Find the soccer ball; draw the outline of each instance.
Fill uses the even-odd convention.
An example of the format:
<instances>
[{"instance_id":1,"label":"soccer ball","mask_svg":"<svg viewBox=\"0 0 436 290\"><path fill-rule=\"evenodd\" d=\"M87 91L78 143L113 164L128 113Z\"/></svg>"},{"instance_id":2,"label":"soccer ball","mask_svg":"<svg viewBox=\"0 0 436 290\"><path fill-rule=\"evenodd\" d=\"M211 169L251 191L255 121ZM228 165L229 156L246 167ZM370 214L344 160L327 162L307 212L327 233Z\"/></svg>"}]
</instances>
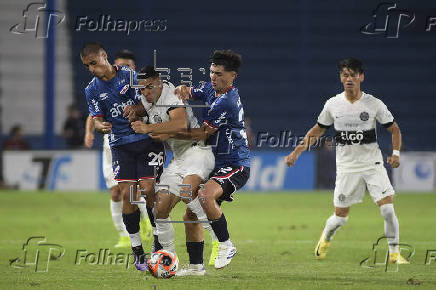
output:
<instances>
[{"instance_id":1,"label":"soccer ball","mask_svg":"<svg viewBox=\"0 0 436 290\"><path fill-rule=\"evenodd\" d=\"M175 275L178 267L178 259L176 255L168 251L163 250L159 250L159 251L152 253L150 258L147 262L148 268L150 272L154 277L159 278L169 278Z\"/></svg>"}]
</instances>

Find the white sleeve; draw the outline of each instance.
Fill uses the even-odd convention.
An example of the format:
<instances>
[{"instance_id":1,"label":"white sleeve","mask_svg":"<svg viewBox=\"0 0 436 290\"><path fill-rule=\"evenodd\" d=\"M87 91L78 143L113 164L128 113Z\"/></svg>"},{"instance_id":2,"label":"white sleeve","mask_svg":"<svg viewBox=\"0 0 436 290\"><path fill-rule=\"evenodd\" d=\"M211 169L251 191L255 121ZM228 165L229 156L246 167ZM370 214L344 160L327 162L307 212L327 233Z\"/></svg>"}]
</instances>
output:
<instances>
[{"instance_id":1,"label":"white sleeve","mask_svg":"<svg viewBox=\"0 0 436 290\"><path fill-rule=\"evenodd\" d=\"M172 106L173 105L185 105L182 100L179 99L175 94L171 92L171 93L168 94L164 102L164 105Z\"/></svg>"},{"instance_id":2,"label":"white sleeve","mask_svg":"<svg viewBox=\"0 0 436 290\"><path fill-rule=\"evenodd\" d=\"M330 102L328 101L327 101L324 106L323 110L321 112L318 117L318 125L319 125L326 128L331 126L332 125L333 125L334 120L331 114L329 106Z\"/></svg>"},{"instance_id":3,"label":"white sleeve","mask_svg":"<svg viewBox=\"0 0 436 290\"><path fill-rule=\"evenodd\" d=\"M390 126L393 123L394 119L392 114L388 109L386 105L380 100L378 100L377 112L376 113L376 118L379 123L386 126Z\"/></svg>"}]
</instances>

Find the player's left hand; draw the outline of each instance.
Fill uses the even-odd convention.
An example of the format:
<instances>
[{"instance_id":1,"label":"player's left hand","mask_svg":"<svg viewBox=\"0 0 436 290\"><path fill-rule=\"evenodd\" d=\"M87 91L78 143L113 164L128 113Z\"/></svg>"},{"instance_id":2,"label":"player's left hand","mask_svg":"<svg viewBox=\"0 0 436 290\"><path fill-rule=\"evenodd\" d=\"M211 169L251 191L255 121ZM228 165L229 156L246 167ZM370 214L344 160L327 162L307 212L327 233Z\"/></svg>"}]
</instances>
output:
<instances>
[{"instance_id":1,"label":"player's left hand","mask_svg":"<svg viewBox=\"0 0 436 290\"><path fill-rule=\"evenodd\" d=\"M136 132L135 133L145 134L149 132L148 127L148 125L143 123L142 121L135 121L131 123L131 125L132 129Z\"/></svg>"},{"instance_id":2,"label":"player's left hand","mask_svg":"<svg viewBox=\"0 0 436 290\"><path fill-rule=\"evenodd\" d=\"M132 105L128 105L124 108L123 112L123 116L129 120L129 122L132 122L137 120L138 119L136 115L136 111L134 106Z\"/></svg>"},{"instance_id":3,"label":"player's left hand","mask_svg":"<svg viewBox=\"0 0 436 290\"><path fill-rule=\"evenodd\" d=\"M387 157L387 161L391 166L393 168L397 168L401 165L400 164L399 156L395 155L394 155Z\"/></svg>"}]
</instances>

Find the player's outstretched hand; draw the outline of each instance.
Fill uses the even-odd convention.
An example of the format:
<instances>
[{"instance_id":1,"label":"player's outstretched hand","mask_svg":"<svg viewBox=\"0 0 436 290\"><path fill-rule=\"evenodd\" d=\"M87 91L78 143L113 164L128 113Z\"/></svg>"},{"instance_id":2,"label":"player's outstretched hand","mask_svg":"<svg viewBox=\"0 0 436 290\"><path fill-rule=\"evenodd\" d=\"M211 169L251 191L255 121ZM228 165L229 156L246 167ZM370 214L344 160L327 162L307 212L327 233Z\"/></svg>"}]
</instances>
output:
<instances>
[{"instance_id":1,"label":"player's outstretched hand","mask_svg":"<svg viewBox=\"0 0 436 290\"><path fill-rule=\"evenodd\" d=\"M186 101L190 99L190 95L189 88L185 85L179 85L181 86L177 86L174 92L179 98L181 100L185 102Z\"/></svg>"},{"instance_id":2,"label":"player's outstretched hand","mask_svg":"<svg viewBox=\"0 0 436 290\"><path fill-rule=\"evenodd\" d=\"M148 129L148 125L143 123L142 121L135 121L131 123L131 126L132 128L135 132L136 133L144 134L149 132Z\"/></svg>"},{"instance_id":3,"label":"player's outstretched hand","mask_svg":"<svg viewBox=\"0 0 436 290\"><path fill-rule=\"evenodd\" d=\"M112 128L112 126L110 122L103 122L102 121L101 126L99 129L103 134L107 134L111 132Z\"/></svg>"},{"instance_id":4,"label":"player's outstretched hand","mask_svg":"<svg viewBox=\"0 0 436 290\"><path fill-rule=\"evenodd\" d=\"M128 105L124 108L123 112L123 116L129 120L129 122L132 122L137 120L138 119L136 115L136 111L134 106L132 105Z\"/></svg>"},{"instance_id":5,"label":"player's outstretched hand","mask_svg":"<svg viewBox=\"0 0 436 290\"><path fill-rule=\"evenodd\" d=\"M288 155L285 157L285 163L289 166L294 166L295 163L298 157L298 156L295 152L294 150L293 152L292 152Z\"/></svg>"},{"instance_id":6,"label":"player's outstretched hand","mask_svg":"<svg viewBox=\"0 0 436 290\"><path fill-rule=\"evenodd\" d=\"M91 148L93 146L94 140L95 137L93 133L86 133L84 139L84 144L86 148Z\"/></svg>"},{"instance_id":7,"label":"player's outstretched hand","mask_svg":"<svg viewBox=\"0 0 436 290\"><path fill-rule=\"evenodd\" d=\"M387 157L387 161L391 166L393 168L397 168L401 165L400 164L399 156L395 155L394 155Z\"/></svg>"}]
</instances>

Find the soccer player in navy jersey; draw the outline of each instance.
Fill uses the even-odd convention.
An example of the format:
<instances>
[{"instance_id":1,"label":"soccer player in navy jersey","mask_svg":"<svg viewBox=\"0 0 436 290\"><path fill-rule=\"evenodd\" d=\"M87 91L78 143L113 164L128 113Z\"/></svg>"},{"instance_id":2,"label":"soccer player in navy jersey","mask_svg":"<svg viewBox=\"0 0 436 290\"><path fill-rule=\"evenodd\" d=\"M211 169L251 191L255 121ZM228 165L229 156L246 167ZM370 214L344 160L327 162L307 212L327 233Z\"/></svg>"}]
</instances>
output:
<instances>
[{"instance_id":1,"label":"soccer player in navy jersey","mask_svg":"<svg viewBox=\"0 0 436 290\"><path fill-rule=\"evenodd\" d=\"M244 112L237 88L233 87L233 83L237 75L242 62L241 56L230 50L217 50L212 55L210 61L210 77L211 81L198 88L188 88L184 85L177 87L175 93L183 100L194 99L203 101L210 105L205 111L204 122L200 128L192 128L178 134L177 138L189 138L195 140L203 140L212 145L215 158L215 168L203 188L199 190L198 195L202 206L220 243L219 249L215 261L215 268L222 268L229 264L236 253L236 248L231 241L227 227L227 221L220 207L223 201L231 202L233 199L232 194L246 184L249 177L250 156L244 121ZM191 232L201 230L195 223L185 223L185 227ZM188 208L183 219L187 221L197 219ZM195 275L196 268L192 267L179 275ZM203 254L195 249L188 249L190 256Z\"/></svg>"},{"instance_id":2,"label":"soccer player in navy jersey","mask_svg":"<svg viewBox=\"0 0 436 290\"><path fill-rule=\"evenodd\" d=\"M125 227L122 216L122 195L118 183L114 178L112 167L112 155L109 143L108 134L104 134L103 137L102 164L102 170L106 185L109 190L111 196L110 205L111 216L115 227L119 235L119 239L114 248L125 248L131 246L129 235ZM153 228L148 217L147 209L145 203L138 204L141 214L140 230L142 242L147 241L156 233L156 228ZM126 49L122 49L115 54L114 61L114 65L123 66L127 66L135 72L135 55L130 51ZM87 148L91 148L94 143L94 121L90 113L86 121L84 143Z\"/></svg>"},{"instance_id":3,"label":"soccer player in navy jersey","mask_svg":"<svg viewBox=\"0 0 436 290\"><path fill-rule=\"evenodd\" d=\"M133 73L133 84L137 84L136 73L126 66L112 66L107 59L107 53L99 43L91 42L84 45L80 54L82 62L94 77L85 89L85 93L90 113L94 119L95 129L105 134L109 134L109 142L112 152L114 176L120 187L123 200L122 210L123 214L123 221L129 234L135 259L135 265L137 269L143 271L147 270L146 261L139 232L140 212L136 204L130 203L130 191L133 190L133 198L137 201L137 194L136 190L137 184L145 193L150 221L154 225L154 220L152 212L152 206L154 202L154 178L159 176L164 162L164 148L162 143L153 139L147 134L136 134L130 126L130 122L125 116L129 114L128 109L140 101L138 91L130 86L130 77ZM158 250L160 246L156 241L153 250Z\"/></svg>"}]
</instances>

